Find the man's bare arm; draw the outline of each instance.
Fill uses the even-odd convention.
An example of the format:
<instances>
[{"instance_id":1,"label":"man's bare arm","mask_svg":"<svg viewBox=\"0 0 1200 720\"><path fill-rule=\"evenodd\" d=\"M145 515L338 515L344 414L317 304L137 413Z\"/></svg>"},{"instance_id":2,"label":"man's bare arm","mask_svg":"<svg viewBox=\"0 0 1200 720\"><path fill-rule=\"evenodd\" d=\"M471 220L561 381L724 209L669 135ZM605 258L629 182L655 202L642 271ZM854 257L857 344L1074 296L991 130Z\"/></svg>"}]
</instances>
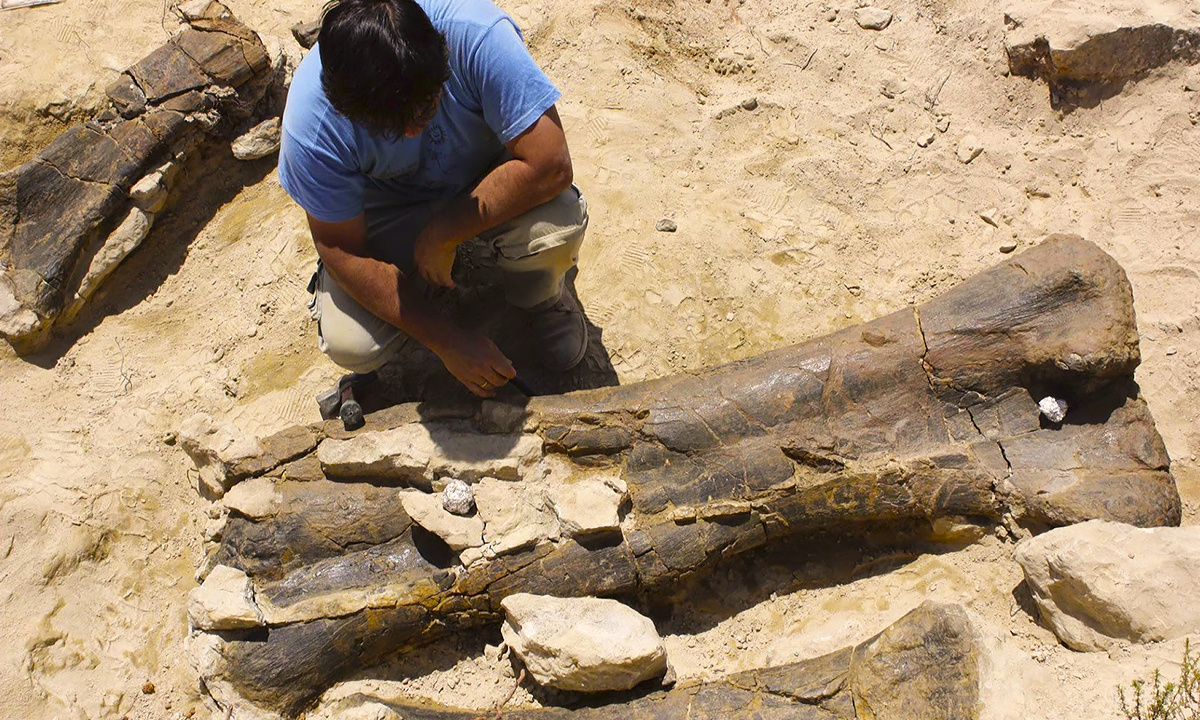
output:
<instances>
[{"instance_id":1,"label":"man's bare arm","mask_svg":"<svg viewBox=\"0 0 1200 720\"><path fill-rule=\"evenodd\" d=\"M573 170L564 132L556 108L552 106L526 131L506 145L511 159L495 167L468 193L453 199L432 217L417 240L415 260L419 271L431 285L452 286L451 273L455 248L458 244L555 197L572 183Z\"/></svg>"},{"instance_id":2,"label":"man's bare arm","mask_svg":"<svg viewBox=\"0 0 1200 720\"><path fill-rule=\"evenodd\" d=\"M516 373L510 362L489 339L478 333L462 329L451 320L432 309L411 287L397 267L368 256L365 215L360 215L345 222L325 222L309 216L309 225L318 253L327 271L343 289L374 315L395 326L434 351L452 374L474 393L483 396L491 396L495 387L503 386Z\"/></svg>"}]
</instances>

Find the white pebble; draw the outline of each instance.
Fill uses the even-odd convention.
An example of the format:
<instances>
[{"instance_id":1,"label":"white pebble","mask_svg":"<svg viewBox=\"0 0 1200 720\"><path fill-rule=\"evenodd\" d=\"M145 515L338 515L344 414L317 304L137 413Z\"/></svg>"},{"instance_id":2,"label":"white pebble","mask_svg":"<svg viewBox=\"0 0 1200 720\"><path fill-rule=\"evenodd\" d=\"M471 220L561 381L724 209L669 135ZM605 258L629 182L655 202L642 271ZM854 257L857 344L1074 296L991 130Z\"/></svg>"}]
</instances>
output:
<instances>
[{"instance_id":1,"label":"white pebble","mask_svg":"<svg viewBox=\"0 0 1200 720\"><path fill-rule=\"evenodd\" d=\"M1068 405L1066 401L1048 396L1039 401L1038 406L1041 413L1050 421L1054 423L1060 423L1064 420L1067 413Z\"/></svg>"},{"instance_id":2,"label":"white pebble","mask_svg":"<svg viewBox=\"0 0 1200 720\"><path fill-rule=\"evenodd\" d=\"M451 479L446 484L442 492L442 505L445 510L456 515L468 515L475 505L474 495L470 486L462 480L456 479Z\"/></svg>"}]
</instances>

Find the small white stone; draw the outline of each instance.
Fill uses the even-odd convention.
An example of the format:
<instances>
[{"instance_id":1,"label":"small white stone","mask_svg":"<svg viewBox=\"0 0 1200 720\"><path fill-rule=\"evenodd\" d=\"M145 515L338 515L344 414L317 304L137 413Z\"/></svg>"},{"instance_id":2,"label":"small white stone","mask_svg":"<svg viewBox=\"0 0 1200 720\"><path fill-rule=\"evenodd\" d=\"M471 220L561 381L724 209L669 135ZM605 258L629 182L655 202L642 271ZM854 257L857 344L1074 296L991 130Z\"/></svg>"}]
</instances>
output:
<instances>
[{"instance_id":1,"label":"small white stone","mask_svg":"<svg viewBox=\"0 0 1200 720\"><path fill-rule=\"evenodd\" d=\"M1053 423L1061 423L1065 418L1068 408L1067 401L1048 396L1041 399L1037 405L1041 414Z\"/></svg>"},{"instance_id":2,"label":"small white stone","mask_svg":"<svg viewBox=\"0 0 1200 720\"><path fill-rule=\"evenodd\" d=\"M944 133L948 131L950 124L950 118L947 116L938 117L935 123L936 128L939 132Z\"/></svg>"},{"instance_id":3,"label":"small white stone","mask_svg":"<svg viewBox=\"0 0 1200 720\"><path fill-rule=\"evenodd\" d=\"M998 228L998 222L997 217L998 211L995 207L981 211L977 213L979 218L991 226Z\"/></svg>"},{"instance_id":4,"label":"small white stone","mask_svg":"<svg viewBox=\"0 0 1200 720\"><path fill-rule=\"evenodd\" d=\"M457 479L449 479L441 492L442 505L445 510L456 515L464 516L470 513L475 505L474 494L469 484Z\"/></svg>"},{"instance_id":5,"label":"small white stone","mask_svg":"<svg viewBox=\"0 0 1200 720\"><path fill-rule=\"evenodd\" d=\"M167 202L167 191L162 170L156 170L141 178L130 190L130 197L138 208L148 213L158 212Z\"/></svg>"},{"instance_id":6,"label":"small white stone","mask_svg":"<svg viewBox=\"0 0 1200 720\"><path fill-rule=\"evenodd\" d=\"M982 144L976 136L969 134L961 139L956 150L956 155L959 161L965 164L969 164L983 152L984 148Z\"/></svg>"},{"instance_id":7,"label":"small white stone","mask_svg":"<svg viewBox=\"0 0 1200 720\"><path fill-rule=\"evenodd\" d=\"M881 30L887 27L892 20L893 16L891 12L885 9L868 6L856 9L855 14L855 19L858 25L863 29L876 30Z\"/></svg>"},{"instance_id":8,"label":"small white stone","mask_svg":"<svg viewBox=\"0 0 1200 720\"><path fill-rule=\"evenodd\" d=\"M933 143L936 136L934 132L930 131L918 137L915 143L921 148L927 147Z\"/></svg>"}]
</instances>

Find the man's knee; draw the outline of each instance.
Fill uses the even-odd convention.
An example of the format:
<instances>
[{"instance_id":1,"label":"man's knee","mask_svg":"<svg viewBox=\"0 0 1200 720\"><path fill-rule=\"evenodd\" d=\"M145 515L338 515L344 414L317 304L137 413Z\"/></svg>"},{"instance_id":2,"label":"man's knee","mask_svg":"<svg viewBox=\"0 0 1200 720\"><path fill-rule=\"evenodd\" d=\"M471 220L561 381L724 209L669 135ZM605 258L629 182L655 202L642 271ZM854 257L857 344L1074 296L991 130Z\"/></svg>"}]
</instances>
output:
<instances>
[{"instance_id":1,"label":"man's knee","mask_svg":"<svg viewBox=\"0 0 1200 720\"><path fill-rule=\"evenodd\" d=\"M371 313L360 305L334 282L322 268L316 286L313 301L313 317L318 323L318 346L334 363L352 372L364 373L377 369L390 359L403 336L402 332Z\"/></svg>"},{"instance_id":2,"label":"man's knee","mask_svg":"<svg viewBox=\"0 0 1200 720\"><path fill-rule=\"evenodd\" d=\"M507 224L494 239L495 247L501 261L518 262L529 257L548 253L566 257L570 263L574 264L588 224L587 202L576 186L571 186L552 199L528 211Z\"/></svg>"}]
</instances>

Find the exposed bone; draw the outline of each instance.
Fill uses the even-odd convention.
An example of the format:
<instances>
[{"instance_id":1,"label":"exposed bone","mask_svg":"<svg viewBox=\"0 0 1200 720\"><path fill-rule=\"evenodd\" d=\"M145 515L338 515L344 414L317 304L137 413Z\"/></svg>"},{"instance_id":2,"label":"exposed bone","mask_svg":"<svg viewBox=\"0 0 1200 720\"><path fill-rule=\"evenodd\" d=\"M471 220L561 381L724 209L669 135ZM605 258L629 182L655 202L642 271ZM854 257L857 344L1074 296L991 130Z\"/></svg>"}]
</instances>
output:
<instances>
[{"instance_id":1,"label":"exposed bone","mask_svg":"<svg viewBox=\"0 0 1200 720\"><path fill-rule=\"evenodd\" d=\"M827 655L782 666L738 673L715 681L688 684L621 703L583 708L504 709L504 720L848 720L874 718L904 718L928 720L973 720L982 716L981 687L986 680L988 657L980 632L960 607L925 602L872 639ZM412 702L384 702L359 694L338 701L328 717L342 718L360 706L388 707L404 720L475 720L481 713Z\"/></svg>"},{"instance_id":2,"label":"exposed bone","mask_svg":"<svg viewBox=\"0 0 1200 720\"><path fill-rule=\"evenodd\" d=\"M668 602L688 579L709 573L717 562L755 548L786 543L801 553L806 539L818 534L857 534L874 527L933 531L947 520L1035 531L1100 517L1143 526L1179 524L1180 504L1166 452L1132 377L1139 358L1130 286L1114 259L1075 236L1056 236L923 305L818 339L698 374L532 400L514 412L499 412L493 403L421 418L413 406L398 406L371 416L353 437L327 423L317 452L352 442L369 445L373 435L449 438L458 449L472 433L503 454L537 439L543 458L530 468L523 448L519 486L527 503L566 479L553 466L567 463L572 481L620 475L631 497L618 530L581 537L552 532L534 546L489 545L459 559L443 542L411 524L392 491L367 482L429 484L442 468L461 471L462 465L437 456L442 446L404 471L378 458L379 475L360 464L321 461L329 480L291 481L284 465L277 470L278 511L260 520L233 513L210 562L241 568L252 578L267 628L247 633L226 633L207 675L260 705L293 714L344 674L452 631L499 622L501 599L515 592L568 596L640 596L647 602ZM1070 402L1069 422L1042 428L1035 399L1050 395ZM466 458L473 468L487 464L476 454Z\"/></svg>"}]
</instances>

